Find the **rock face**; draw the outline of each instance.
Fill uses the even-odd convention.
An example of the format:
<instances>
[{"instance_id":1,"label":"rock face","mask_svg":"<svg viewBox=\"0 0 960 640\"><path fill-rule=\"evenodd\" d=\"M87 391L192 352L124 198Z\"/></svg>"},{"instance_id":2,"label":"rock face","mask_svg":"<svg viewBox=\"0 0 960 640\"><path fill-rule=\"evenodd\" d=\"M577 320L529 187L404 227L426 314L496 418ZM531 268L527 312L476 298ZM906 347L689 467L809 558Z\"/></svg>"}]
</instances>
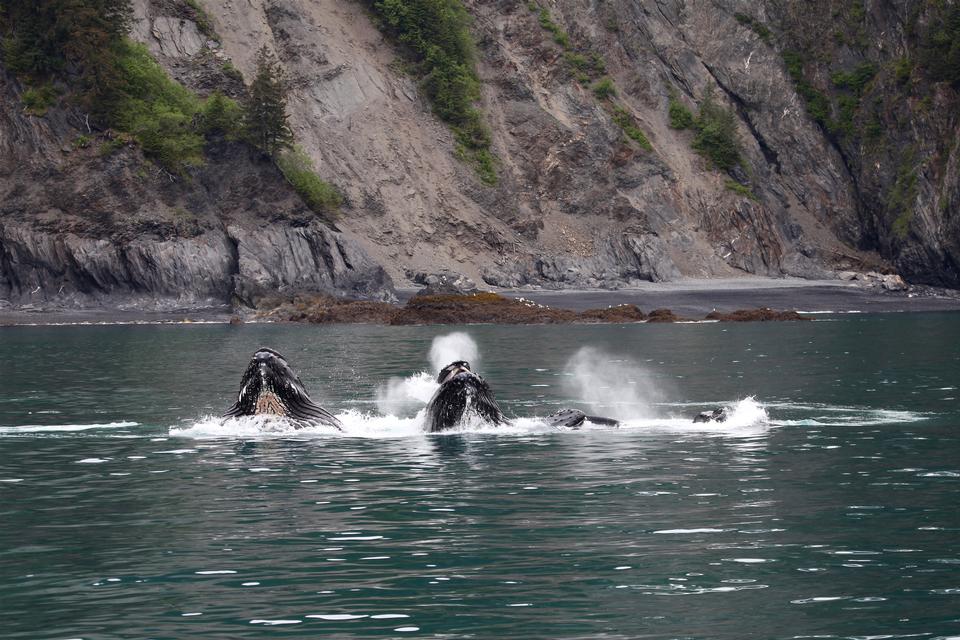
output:
<instances>
[{"instance_id":1,"label":"rock face","mask_svg":"<svg viewBox=\"0 0 960 640\"><path fill-rule=\"evenodd\" d=\"M434 119L411 77L395 71L398 53L371 24L361 4L332 0L253 0L242 8L213 0L204 4L222 37L222 49L249 78L254 51L262 44L275 49L294 81L293 118L298 136L325 174L348 192L355 209L344 224L396 279L405 273L447 270L500 286L617 287L634 281L753 274L773 276L829 277L838 270L898 269L909 279L960 284L952 270L957 163L955 90L938 85L947 109L937 126L918 132L927 142L942 135L943 171L916 190L919 210L935 193L946 194L947 214L917 220L904 240L876 224L849 149L838 143L811 116L782 58L806 23L815 23L811 33L830 33L837 11L849 12L849 2L818 0L815 11L782 1L716 3L651 0L590 3L579 0L540 1L534 12L521 0L467 0L479 46L479 69L484 82L482 107L493 132L493 148L500 160L498 186L486 187L455 157L453 135ZM745 160L728 175L716 170L690 148L694 133L669 128L668 104L671 94L693 111L711 90L719 103L735 111ZM537 21L541 7L568 34L575 53L600 56L617 87L619 101L652 143L652 153L629 141L587 85L578 83L564 51ZM868 2L857 26L867 44L864 51L838 45L833 71L853 63L853 57L878 57L878 67L905 50L881 5ZM871 187L877 199L890 192L897 177L885 169L887 178ZM902 131L911 130L915 118L900 118ZM731 179L744 188L731 190Z\"/></svg>"},{"instance_id":2,"label":"rock face","mask_svg":"<svg viewBox=\"0 0 960 640\"><path fill-rule=\"evenodd\" d=\"M393 299L392 284L386 273L351 242L320 224L297 228L246 228L230 225L225 231L213 229L191 238L96 239L69 233L46 233L21 224L0 223L0 300L16 306L52 307L81 307L97 305L144 309L199 308L241 303L253 307L258 299L275 292L308 291L327 291L358 298Z\"/></svg>"},{"instance_id":3,"label":"rock face","mask_svg":"<svg viewBox=\"0 0 960 640\"><path fill-rule=\"evenodd\" d=\"M642 281L749 274L824 278L877 271L877 286L898 290L910 282L960 287L960 100L955 86L929 78L918 63L923 38L953 3L738 0L716 3L675 0L536 0L466 0L478 46L483 112L491 130L500 181L488 187L456 155L453 133L433 116L414 78L404 72L399 50L381 36L361 3L345 0L200 0L205 16L184 0L136 0L134 34L176 78L204 96L216 88L236 97L244 91L233 67L251 79L256 51L263 45L275 51L291 80L290 115L295 136L323 176L346 193L347 205L335 224L309 213L272 166L226 145L211 151L211 162L186 179L164 175L131 148L105 157L73 141L89 134L83 113L56 108L40 119L20 110L19 84L0 72L0 298L12 304L122 304L196 305L254 300L271 291L317 290L380 299L391 298L391 278L405 282L411 274L455 274L473 282L505 287L618 288ZM691 148L695 132L670 128L670 98L695 112L708 94L735 114L743 162L723 173ZM602 60L605 74L615 82L617 103L651 143L651 151L626 136L609 105L578 79L570 54ZM566 52L539 23L541 9L570 37Z\"/></svg>"},{"instance_id":4,"label":"rock face","mask_svg":"<svg viewBox=\"0 0 960 640\"><path fill-rule=\"evenodd\" d=\"M352 297L394 300L391 278L350 238L308 210L271 163L250 155L244 146L221 142L208 150L209 162L188 179L175 179L145 160L137 149L127 148L103 156L94 145L60 146L83 126L80 114L62 110L40 120L23 114L13 83L0 75L0 128L4 133L0 145L0 305L33 308L102 306L145 309L197 308L241 303L251 304L267 292L323 291Z\"/></svg>"},{"instance_id":5,"label":"rock face","mask_svg":"<svg viewBox=\"0 0 960 640\"><path fill-rule=\"evenodd\" d=\"M775 30L777 49L794 59L794 74L806 85L808 117L817 119L821 135L841 164L855 200L837 228L840 237L849 243L876 250L910 281L960 288L960 80L954 68L952 85L932 69L948 53L931 48L937 41L954 46L960 33L960 6L954 3L893 0L886 2L833 2L822 0L806 3L771 0L763 4L762 13L749 13L769 21Z\"/></svg>"}]
</instances>

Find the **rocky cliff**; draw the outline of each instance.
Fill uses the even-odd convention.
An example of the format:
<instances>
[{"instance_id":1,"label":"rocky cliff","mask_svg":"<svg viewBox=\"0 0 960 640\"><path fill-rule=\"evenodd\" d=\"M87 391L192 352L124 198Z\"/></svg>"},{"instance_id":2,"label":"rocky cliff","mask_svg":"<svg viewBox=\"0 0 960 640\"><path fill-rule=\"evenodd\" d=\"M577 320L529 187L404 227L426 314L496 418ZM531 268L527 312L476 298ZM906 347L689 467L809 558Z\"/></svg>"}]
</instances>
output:
<instances>
[{"instance_id":1,"label":"rocky cliff","mask_svg":"<svg viewBox=\"0 0 960 640\"><path fill-rule=\"evenodd\" d=\"M117 292L179 304L250 299L260 287L314 288L375 296L389 295L388 277L401 282L414 273L456 272L495 286L610 287L646 280L738 275L829 277L838 270L893 270L916 282L960 287L960 110L956 86L928 77L916 61L932 23L950 13L953 4L898 0L847 2L624 0L467 1L477 45L484 117L491 129L499 181L489 187L457 155L455 136L432 113L396 44L384 38L364 4L350 0L200 0L204 16L180 0L137 0L134 34L177 79L202 94L218 87L236 95L242 91L232 65L249 81L259 46L276 52L291 80L290 112L294 133L323 176L344 191L347 202L335 223L308 213L273 168L226 144L189 180L146 169L134 148L106 158L70 142L85 133L83 114L53 111L41 119L21 113L16 82L4 78L0 127L0 297L20 303L74 296L78 302ZM670 127L671 100L695 113L708 95L735 114L742 161L724 172L692 148L695 132ZM594 91L598 74L614 81L617 107ZM583 78L580 60L592 60L591 76ZM624 121L642 133L630 139Z\"/></svg>"},{"instance_id":2,"label":"rocky cliff","mask_svg":"<svg viewBox=\"0 0 960 640\"><path fill-rule=\"evenodd\" d=\"M393 299L391 278L351 239L308 210L272 164L252 155L247 147L225 142L208 149L209 161L187 179L175 177L144 158L138 149L128 145L106 154L94 138L85 136L86 120L81 112L67 109L52 110L42 119L25 114L19 104L18 87L8 78L0 77L0 252L0 304L26 308L108 306L122 308L155 309L197 308L252 303L264 292L322 290L349 296Z\"/></svg>"}]
</instances>

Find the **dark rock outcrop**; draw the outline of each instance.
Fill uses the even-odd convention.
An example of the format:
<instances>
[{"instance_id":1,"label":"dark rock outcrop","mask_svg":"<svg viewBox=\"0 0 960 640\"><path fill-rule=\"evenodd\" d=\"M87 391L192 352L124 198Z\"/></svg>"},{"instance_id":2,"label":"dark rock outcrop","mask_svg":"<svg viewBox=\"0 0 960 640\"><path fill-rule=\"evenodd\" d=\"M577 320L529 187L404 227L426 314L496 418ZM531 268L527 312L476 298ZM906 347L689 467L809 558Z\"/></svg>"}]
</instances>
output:
<instances>
[{"instance_id":1,"label":"dark rock outcrop","mask_svg":"<svg viewBox=\"0 0 960 640\"><path fill-rule=\"evenodd\" d=\"M482 292L468 295L418 295L410 299L406 304L391 320L391 324L397 325L420 324L455 324L478 323L513 324L549 324L573 322L577 317L576 312L544 306L527 300L510 298L493 293Z\"/></svg>"},{"instance_id":2,"label":"dark rock outcrop","mask_svg":"<svg viewBox=\"0 0 960 640\"><path fill-rule=\"evenodd\" d=\"M705 319L710 320L715 320L723 322L790 321L809 321L812 319L802 315L795 311L777 311L765 307L757 309L743 309L734 311L729 313L725 313L714 311L708 314Z\"/></svg>"},{"instance_id":3,"label":"dark rock outcrop","mask_svg":"<svg viewBox=\"0 0 960 640\"><path fill-rule=\"evenodd\" d=\"M469 294L418 294L402 306L381 302L355 300L324 295L297 295L291 298L267 297L260 300L259 317L279 321L300 321L316 323L348 323L404 325L439 324L559 324L582 323L668 323L686 321L669 309L658 309L646 314L635 305L627 304L599 309L589 309L578 313L570 310L550 307L521 298L511 298L488 291ZM759 321L810 320L792 311L774 311L768 308L752 310L740 310L727 314L713 312L705 319L740 322Z\"/></svg>"},{"instance_id":4,"label":"dark rock outcrop","mask_svg":"<svg viewBox=\"0 0 960 640\"><path fill-rule=\"evenodd\" d=\"M654 323L670 323L683 320L683 318L677 317L671 309L657 309L650 312L647 319L647 322Z\"/></svg>"},{"instance_id":5,"label":"dark rock outcrop","mask_svg":"<svg viewBox=\"0 0 960 640\"><path fill-rule=\"evenodd\" d=\"M596 309L588 309L580 313L579 321L583 322L622 323L640 322L647 319L647 315L635 305L631 304L620 305Z\"/></svg>"}]
</instances>

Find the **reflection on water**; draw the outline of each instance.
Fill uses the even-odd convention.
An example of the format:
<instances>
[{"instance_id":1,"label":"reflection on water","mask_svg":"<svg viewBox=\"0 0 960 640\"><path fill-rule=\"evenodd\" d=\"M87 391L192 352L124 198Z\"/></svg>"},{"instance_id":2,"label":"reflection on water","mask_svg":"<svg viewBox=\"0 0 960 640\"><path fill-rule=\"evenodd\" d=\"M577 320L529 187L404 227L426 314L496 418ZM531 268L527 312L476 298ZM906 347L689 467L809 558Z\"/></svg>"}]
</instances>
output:
<instances>
[{"instance_id":1,"label":"reflection on water","mask_svg":"<svg viewBox=\"0 0 960 640\"><path fill-rule=\"evenodd\" d=\"M429 347L442 328L312 327L99 327L3 330L0 340L0 595L5 638L382 637L416 636L549 638L942 637L958 635L960 452L955 382L960 378L960 328L951 315L868 317L802 325L634 327L469 327L485 374L516 424L506 430L468 427L450 435L424 436L409 403L394 417L379 415L376 389L392 377L407 382L430 370ZM283 352L315 396L345 420L347 434L294 430L280 421L210 419L230 404L248 355L263 344ZM610 356L611 386L629 380L667 390L655 397L627 388L603 401L644 404L622 427L555 432L535 418L586 399L566 383L570 360L585 346ZM724 425L691 425L688 416L721 403L737 407Z\"/></svg>"}]
</instances>

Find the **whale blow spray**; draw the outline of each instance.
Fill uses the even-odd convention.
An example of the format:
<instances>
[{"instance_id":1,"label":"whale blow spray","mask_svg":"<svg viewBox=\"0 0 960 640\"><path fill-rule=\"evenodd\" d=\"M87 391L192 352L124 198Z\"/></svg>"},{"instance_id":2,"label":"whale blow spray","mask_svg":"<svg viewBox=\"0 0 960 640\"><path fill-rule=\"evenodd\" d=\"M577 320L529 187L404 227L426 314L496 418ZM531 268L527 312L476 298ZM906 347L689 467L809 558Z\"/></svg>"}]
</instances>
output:
<instances>
[{"instance_id":1,"label":"whale blow spray","mask_svg":"<svg viewBox=\"0 0 960 640\"><path fill-rule=\"evenodd\" d=\"M477 370L476 364L479 359L479 353L477 345L467 333L461 332L456 332L449 334L435 337L431 346L429 356L433 372L438 374L442 368L454 361L463 360L470 362L473 369Z\"/></svg>"},{"instance_id":2,"label":"whale blow spray","mask_svg":"<svg viewBox=\"0 0 960 640\"><path fill-rule=\"evenodd\" d=\"M587 404L592 412L613 417L622 420L632 420L656 417L655 405L666 397L663 380L633 362L616 357L592 347L583 347L566 363L564 385L566 391L579 401Z\"/></svg>"},{"instance_id":3,"label":"whale blow spray","mask_svg":"<svg viewBox=\"0 0 960 640\"><path fill-rule=\"evenodd\" d=\"M426 371L422 371L406 378L392 377L376 389L376 402L380 415L403 416L412 415L422 408L430 399L438 386L433 375Z\"/></svg>"},{"instance_id":4,"label":"whale blow spray","mask_svg":"<svg viewBox=\"0 0 960 640\"><path fill-rule=\"evenodd\" d=\"M429 358L433 372L422 371L406 378L393 377L377 388L375 400L380 413L384 415L399 416L412 415L427 404L438 387L434 377L445 366L457 360L466 360L474 364L479 358L478 346L469 335L462 331L435 337L430 347Z\"/></svg>"}]
</instances>

